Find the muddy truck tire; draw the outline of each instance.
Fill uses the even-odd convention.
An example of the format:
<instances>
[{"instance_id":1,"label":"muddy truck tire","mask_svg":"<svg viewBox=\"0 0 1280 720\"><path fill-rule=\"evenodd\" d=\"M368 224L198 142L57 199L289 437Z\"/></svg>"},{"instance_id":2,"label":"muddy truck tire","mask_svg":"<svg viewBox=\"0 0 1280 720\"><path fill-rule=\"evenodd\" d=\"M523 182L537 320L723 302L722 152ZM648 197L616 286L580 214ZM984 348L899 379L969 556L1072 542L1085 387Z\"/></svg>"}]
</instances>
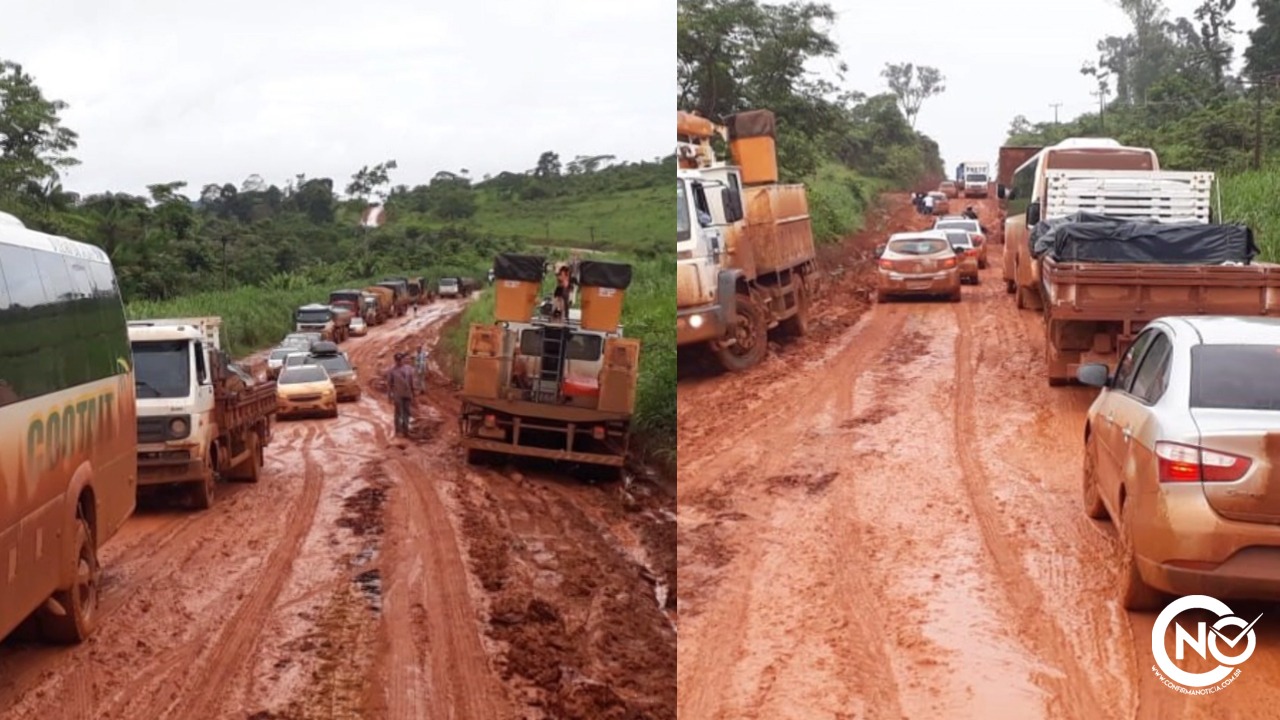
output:
<instances>
[{"instance_id":1,"label":"muddy truck tire","mask_svg":"<svg viewBox=\"0 0 1280 720\"><path fill-rule=\"evenodd\" d=\"M719 361L724 368L732 372L744 370L759 364L764 358L768 348L767 329L764 313L749 295L739 294L736 298L736 316L732 322L730 338L733 342L719 345L716 352Z\"/></svg>"},{"instance_id":2,"label":"muddy truck tire","mask_svg":"<svg viewBox=\"0 0 1280 720\"><path fill-rule=\"evenodd\" d=\"M786 333L796 337L806 336L809 332L810 297L809 282L802 276L797 282L797 287L795 293L796 310L794 315L781 322L781 326Z\"/></svg>"},{"instance_id":3,"label":"muddy truck tire","mask_svg":"<svg viewBox=\"0 0 1280 720\"><path fill-rule=\"evenodd\" d=\"M189 491L191 504L195 509L202 510L210 509L214 503L216 495L216 485L217 475L212 463L211 451L206 453L205 470L203 479L189 484Z\"/></svg>"},{"instance_id":4,"label":"muddy truck tire","mask_svg":"<svg viewBox=\"0 0 1280 720\"><path fill-rule=\"evenodd\" d=\"M229 479L240 482L253 483L259 482L261 472L264 462L264 451L259 433L255 431L250 433L249 439L246 441L249 448L249 455L239 465L235 467L229 475Z\"/></svg>"}]
</instances>

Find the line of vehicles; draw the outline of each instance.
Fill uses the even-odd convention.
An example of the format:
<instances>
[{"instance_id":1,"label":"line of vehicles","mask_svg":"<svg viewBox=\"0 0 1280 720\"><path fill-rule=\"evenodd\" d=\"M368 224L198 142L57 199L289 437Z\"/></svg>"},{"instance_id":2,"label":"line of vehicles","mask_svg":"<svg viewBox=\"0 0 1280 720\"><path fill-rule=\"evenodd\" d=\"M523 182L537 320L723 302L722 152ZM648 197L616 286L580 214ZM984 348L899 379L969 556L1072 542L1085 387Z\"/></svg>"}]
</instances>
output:
<instances>
[{"instance_id":1,"label":"line of vehicles","mask_svg":"<svg viewBox=\"0 0 1280 720\"><path fill-rule=\"evenodd\" d=\"M185 486L196 507L210 507L219 479L258 482L275 416L308 406L317 383L333 389L334 401L359 397L359 387L338 344L351 334L356 317L372 325L404 312L410 303L430 301L420 278L392 278L357 293L335 291L328 305L300 307L294 317L300 333L285 341L293 351L305 349L306 357L262 383L232 361L224 347L219 317L128 320L110 258L96 246L30 230L17 218L0 212L0 425L8 429L0 455L0 639L21 627L31 636L69 644L88 638L98 621L99 550L134 512L140 487L163 485Z\"/></svg>"},{"instance_id":2,"label":"line of vehicles","mask_svg":"<svg viewBox=\"0 0 1280 720\"><path fill-rule=\"evenodd\" d=\"M1162 171L1156 151L1100 138L1073 138L1049 147L1008 147L1000 149L998 195L1006 209L1003 279L1018 308L1041 313L1045 332L1045 373L1050 386L1078 382L1101 389L1087 414L1083 432L1082 501L1088 518L1113 521L1120 543L1118 600L1128 610L1156 610L1172 595L1194 594L1268 600L1280 599L1280 482L1280 342L1280 265L1255 261L1258 251L1249 227L1218 223L1213 173Z\"/></svg>"}]
</instances>

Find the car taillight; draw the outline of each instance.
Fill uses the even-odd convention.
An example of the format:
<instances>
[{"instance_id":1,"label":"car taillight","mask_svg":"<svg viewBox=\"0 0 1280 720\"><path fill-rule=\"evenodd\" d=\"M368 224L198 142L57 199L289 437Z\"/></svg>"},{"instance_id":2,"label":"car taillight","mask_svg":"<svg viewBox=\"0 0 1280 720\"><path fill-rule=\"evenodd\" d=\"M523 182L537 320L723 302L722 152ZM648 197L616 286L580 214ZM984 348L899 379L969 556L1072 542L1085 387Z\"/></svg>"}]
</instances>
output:
<instances>
[{"instance_id":1,"label":"car taillight","mask_svg":"<svg viewBox=\"0 0 1280 720\"><path fill-rule=\"evenodd\" d=\"M881 259L879 263L880 268L888 270L894 269L894 261L885 259Z\"/></svg>"},{"instance_id":2,"label":"car taillight","mask_svg":"<svg viewBox=\"0 0 1280 720\"><path fill-rule=\"evenodd\" d=\"M1156 443L1156 453L1158 460L1158 473L1160 482L1229 482L1238 480L1246 474L1252 464L1252 460L1244 457L1184 444L1160 441Z\"/></svg>"},{"instance_id":3,"label":"car taillight","mask_svg":"<svg viewBox=\"0 0 1280 720\"><path fill-rule=\"evenodd\" d=\"M981 234L971 233L969 237L972 243L976 246L981 246L985 240L985 239Z\"/></svg>"},{"instance_id":4,"label":"car taillight","mask_svg":"<svg viewBox=\"0 0 1280 720\"><path fill-rule=\"evenodd\" d=\"M941 261L941 267L945 269L946 268L951 268L956 267L957 263L957 258L953 256L953 257L946 258Z\"/></svg>"}]
</instances>

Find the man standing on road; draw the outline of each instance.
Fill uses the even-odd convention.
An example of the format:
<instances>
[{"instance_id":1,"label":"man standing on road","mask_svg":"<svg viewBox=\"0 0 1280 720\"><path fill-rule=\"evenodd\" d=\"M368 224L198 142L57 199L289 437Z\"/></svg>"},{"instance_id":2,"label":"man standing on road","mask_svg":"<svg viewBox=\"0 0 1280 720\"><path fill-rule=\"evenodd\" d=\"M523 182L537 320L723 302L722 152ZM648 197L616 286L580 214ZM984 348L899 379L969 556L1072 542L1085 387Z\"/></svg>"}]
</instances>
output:
<instances>
[{"instance_id":1,"label":"man standing on road","mask_svg":"<svg viewBox=\"0 0 1280 720\"><path fill-rule=\"evenodd\" d=\"M935 201L934 196L926 194L923 199L923 214L929 215L933 214Z\"/></svg>"},{"instance_id":2,"label":"man standing on road","mask_svg":"<svg viewBox=\"0 0 1280 720\"><path fill-rule=\"evenodd\" d=\"M402 352L395 354L395 365L386 375L388 395L393 403L395 410L395 432L397 436L408 436L409 428L410 410L414 394L414 379L412 370L406 362L406 354Z\"/></svg>"}]
</instances>

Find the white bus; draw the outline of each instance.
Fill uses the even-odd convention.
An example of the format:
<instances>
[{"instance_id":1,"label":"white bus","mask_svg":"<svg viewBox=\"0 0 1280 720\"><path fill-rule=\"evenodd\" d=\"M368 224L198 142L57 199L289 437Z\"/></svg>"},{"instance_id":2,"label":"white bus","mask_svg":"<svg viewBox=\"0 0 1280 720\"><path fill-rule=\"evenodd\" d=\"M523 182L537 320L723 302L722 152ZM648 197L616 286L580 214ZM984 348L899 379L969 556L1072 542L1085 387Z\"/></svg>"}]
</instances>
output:
<instances>
[{"instance_id":1,"label":"white bus","mask_svg":"<svg viewBox=\"0 0 1280 720\"><path fill-rule=\"evenodd\" d=\"M86 639L97 622L99 568L96 549L112 537L134 510L137 478L137 432L134 379L123 304L109 257L97 247L29 230L13 217L0 213L0 486L0 638L28 620L48 641L72 643Z\"/></svg>"}]
</instances>

